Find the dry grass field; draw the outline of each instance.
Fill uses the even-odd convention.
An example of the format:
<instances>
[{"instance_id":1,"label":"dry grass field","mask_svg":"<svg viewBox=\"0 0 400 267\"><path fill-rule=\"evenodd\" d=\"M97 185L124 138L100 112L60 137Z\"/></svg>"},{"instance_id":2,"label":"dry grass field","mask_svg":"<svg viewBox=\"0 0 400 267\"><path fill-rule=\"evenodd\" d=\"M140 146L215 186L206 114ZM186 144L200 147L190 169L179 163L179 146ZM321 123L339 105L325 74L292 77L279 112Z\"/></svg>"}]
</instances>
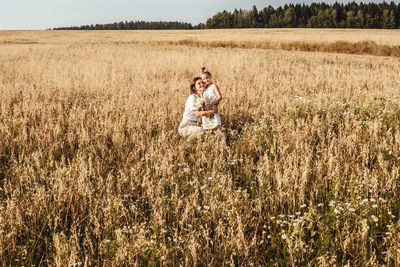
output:
<instances>
[{"instance_id":1,"label":"dry grass field","mask_svg":"<svg viewBox=\"0 0 400 267\"><path fill-rule=\"evenodd\" d=\"M107 43L129 41L140 41L144 42L159 41L179 41L183 40L204 41L226 41L235 42L240 41L263 42L273 41L276 42L292 42L296 41L319 42L334 42L339 41L358 42L371 41L381 45L390 45L392 46L400 44L400 30L396 29L392 30L337 29L299 29L282 28L278 29L236 29L214 30L192 30L188 31L174 30L125 31L122 33L118 31L16 31L0 31L0 43L13 43L30 42L46 44L72 43Z\"/></svg>"},{"instance_id":2,"label":"dry grass field","mask_svg":"<svg viewBox=\"0 0 400 267\"><path fill-rule=\"evenodd\" d=\"M345 54L228 47L194 46L189 41L258 42L357 42L372 41L379 45L394 45L400 41L400 31L370 30L281 30L63 32L59 31L0 31L0 262L7 266L106 266L149 265L302 266L306 265L337 266L400 265L400 82L399 78L400 61L397 57L357 56ZM230 149L226 149L217 137L210 133L189 142L179 136L177 130L188 94L190 80L198 74L202 64L211 69L224 97L219 108Z\"/></svg>"}]
</instances>

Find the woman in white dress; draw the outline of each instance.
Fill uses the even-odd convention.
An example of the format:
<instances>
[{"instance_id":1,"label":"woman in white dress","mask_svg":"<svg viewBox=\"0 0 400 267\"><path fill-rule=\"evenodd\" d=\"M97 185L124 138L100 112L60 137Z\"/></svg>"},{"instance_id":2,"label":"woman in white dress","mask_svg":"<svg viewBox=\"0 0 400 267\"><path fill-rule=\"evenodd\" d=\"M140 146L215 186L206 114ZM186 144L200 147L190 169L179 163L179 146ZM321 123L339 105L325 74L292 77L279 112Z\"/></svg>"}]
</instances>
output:
<instances>
[{"instance_id":1,"label":"woman in white dress","mask_svg":"<svg viewBox=\"0 0 400 267\"><path fill-rule=\"evenodd\" d=\"M196 136L200 136L204 129L200 126L197 126L197 122L198 118L203 116L207 116L218 113L218 109L216 108L212 110L202 111L198 106L196 102L196 98L202 95L205 89L205 85L201 77L195 77L190 85L190 94L186 101L185 105L185 109L182 120L178 128L178 132L183 136L186 137Z\"/></svg>"}]
</instances>

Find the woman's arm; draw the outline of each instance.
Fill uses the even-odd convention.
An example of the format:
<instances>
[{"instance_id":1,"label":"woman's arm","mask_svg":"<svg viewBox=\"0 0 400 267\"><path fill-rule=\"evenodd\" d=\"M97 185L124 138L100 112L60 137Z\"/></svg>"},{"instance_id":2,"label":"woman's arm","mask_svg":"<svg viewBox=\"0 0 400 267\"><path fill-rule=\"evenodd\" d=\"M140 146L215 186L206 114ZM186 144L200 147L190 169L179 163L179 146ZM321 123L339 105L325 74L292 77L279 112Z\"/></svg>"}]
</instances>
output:
<instances>
[{"instance_id":1,"label":"woman's arm","mask_svg":"<svg viewBox=\"0 0 400 267\"><path fill-rule=\"evenodd\" d=\"M214 83L214 87L217 98L211 103L206 107L210 108L214 106L217 106L222 99L222 95L220 91L218 86L215 84Z\"/></svg>"},{"instance_id":2,"label":"woman's arm","mask_svg":"<svg viewBox=\"0 0 400 267\"><path fill-rule=\"evenodd\" d=\"M216 108L212 110L204 111L194 110L193 113L198 117L204 116L208 116L213 114L217 114L218 112L218 108Z\"/></svg>"}]
</instances>

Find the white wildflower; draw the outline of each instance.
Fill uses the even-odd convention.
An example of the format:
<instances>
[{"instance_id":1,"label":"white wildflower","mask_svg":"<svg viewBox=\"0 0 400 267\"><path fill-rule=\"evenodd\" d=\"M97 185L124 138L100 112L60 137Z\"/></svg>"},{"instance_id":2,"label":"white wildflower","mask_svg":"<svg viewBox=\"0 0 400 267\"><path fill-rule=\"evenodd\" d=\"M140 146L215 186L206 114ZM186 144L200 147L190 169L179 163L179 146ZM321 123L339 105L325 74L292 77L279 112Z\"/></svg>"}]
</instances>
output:
<instances>
[{"instance_id":1,"label":"white wildflower","mask_svg":"<svg viewBox=\"0 0 400 267\"><path fill-rule=\"evenodd\" d=\"M340 210L336 208L333 210L335 214L339 214L340 212Z\"/></svg>"}]
</instances>

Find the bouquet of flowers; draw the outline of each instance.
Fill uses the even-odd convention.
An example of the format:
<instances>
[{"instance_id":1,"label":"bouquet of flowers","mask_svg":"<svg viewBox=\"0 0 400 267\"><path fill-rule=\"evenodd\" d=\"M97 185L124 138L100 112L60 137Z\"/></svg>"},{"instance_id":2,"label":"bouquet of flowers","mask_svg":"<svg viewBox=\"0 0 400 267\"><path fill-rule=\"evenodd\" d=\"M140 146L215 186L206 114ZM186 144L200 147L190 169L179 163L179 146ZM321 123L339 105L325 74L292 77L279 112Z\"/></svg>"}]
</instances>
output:
<instances>
[{"instance_id":1,"label":"bouquet of flowers","mask_svg":"<svg viewBox=\"0 0 400 267\"><path fill-rule=\"evenodd\" d=\"M210 97L206 94L202 94L202 95L197 97L195 101L196 105L196 107L200 110L204 111L205 110L212 110L210 109L206 109L206 105L207 107L211 102L211 101ZM207 130L208 129L214 129L217 125L217 121L215 116L213 115L215 114L211 114L211 115L202 117L202 125L203 129Z\"/></svg>"}]
</instances>

